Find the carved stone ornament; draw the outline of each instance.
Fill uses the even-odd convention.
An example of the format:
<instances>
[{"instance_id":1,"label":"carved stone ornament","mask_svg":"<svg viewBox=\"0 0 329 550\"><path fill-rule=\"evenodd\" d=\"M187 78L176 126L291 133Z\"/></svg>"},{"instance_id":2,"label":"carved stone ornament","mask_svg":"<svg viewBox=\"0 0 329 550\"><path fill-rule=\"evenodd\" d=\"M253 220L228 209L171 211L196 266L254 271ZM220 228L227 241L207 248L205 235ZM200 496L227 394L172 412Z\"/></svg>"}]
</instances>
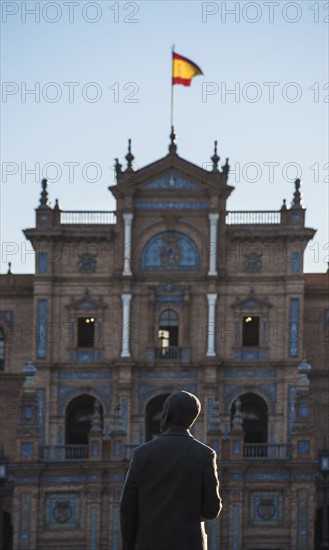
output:
<instances>
[{"instance_id":1,"label":"carved stone ornament","mask_svg":"<svg viewBox=\"0 0 329 550\"><path fill-rule=\"evenodd\" d=\"M96 268L97 261L96 260L97 256L89 253L84 253L80 255L79 254L79 259L78 264L80 273L81 272L95 272Z\"/></svg>"}]
</instances>

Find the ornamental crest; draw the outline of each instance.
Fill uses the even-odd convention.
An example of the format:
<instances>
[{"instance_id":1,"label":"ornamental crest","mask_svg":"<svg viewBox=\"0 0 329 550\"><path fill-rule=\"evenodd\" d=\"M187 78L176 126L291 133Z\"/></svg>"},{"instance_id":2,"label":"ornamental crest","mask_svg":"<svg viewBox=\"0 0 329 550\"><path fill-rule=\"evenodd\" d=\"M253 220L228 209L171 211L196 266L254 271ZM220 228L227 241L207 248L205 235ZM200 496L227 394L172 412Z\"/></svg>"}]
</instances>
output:
<instances>
[{"instance_id":1,"label":"ornamental crest","mask_svg":"<svg viewBox=\"0 0 329 550\"><path fill-rule=\"evenodd\" d=\"M182 256L182 252L181 247L179 243L179 235L165 235L162 239L161 245L159 251L161 265L164 267L170 268L178 266L181 260Z\"/></svg>"},{"instance_id":2,"label":"ornamental crest","mask_svg":"<svg viewBox=\"0 0 329 550\"><path fill-rule=\"evenodd\" d=\"M260 518L261 518L266 521L272 519L275 514L276 511L274 503L272 499L262 499L260 503L257 508L257 512Z\"/></svg>"},{"instance_id":3,"label":"ornamental crest","mask_svg":"<svg viewBox=\"0 0 329 550\"><path fill-rule=\"evenodd\" d=\"M71 518L72 514L72 509L68 501L62 501L64 502L59 502L55 507L53 511L53 516L56 522L60 523L64 523L68 522Z\"/></svg>"},{"instance_id":4,"label":"ornamental crest","mask_svg":"<svg viewBox=\"0 0 329 550\"><path fill-rule=\"evenodd\" d=\"M81 272L95 272L96 268L96 260L97 256L95 253L94 255L89 253L84 253L80 255L79 254L79 259L78 264L80 273Z\"/></svg>"}]
</instances>

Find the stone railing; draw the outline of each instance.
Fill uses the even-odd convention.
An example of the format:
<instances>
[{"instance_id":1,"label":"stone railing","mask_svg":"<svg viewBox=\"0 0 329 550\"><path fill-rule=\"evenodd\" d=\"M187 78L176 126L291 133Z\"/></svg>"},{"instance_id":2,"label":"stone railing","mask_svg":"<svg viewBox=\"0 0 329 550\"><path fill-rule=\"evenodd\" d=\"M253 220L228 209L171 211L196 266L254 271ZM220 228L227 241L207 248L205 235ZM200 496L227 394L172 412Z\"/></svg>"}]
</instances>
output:
<instances>
[{"instance_id":1,"label":"stone railing","mask_svg":"<svg viewBox=\"0 0 329 550\"><path fill-rule=\"evenodd\" d=\"M52 445L50 446L45 446L41 448L41 458L45 461L65 461L84 460L88 459L88 445L76 444L78 445L70 444L59 446Z\"/></svg>"},{"instance_id":2,"label":"stone railing","mask_svg":"<svg viewBox=\"0 0 329 550\"><path fill-rule=\"evenodd\" d=\"M291 458L291 445L281 444L274 444L252 443L248 443L243 445L243 457L249 459L266 459L285 460Z\"/></svg>"},{"instance_id":3,"label":"stone railing","mask_svg":"<svg viewBox=\"0 0 329 550\"><path fill-rule=\"evenodd\" d=\"M155 348L154 351L154 355L155 359L181 359L182 357L182 348L175 346L168 346L170 347L165 347Z\"/></svg>"},{"instance_id":4,"label":"stone railing","mask_svg":"<svg viewBox=\"0 0 329 550\"><path fill-rule=\"evenodd\" d=\"M239 225L262 224L281 224L281 211L228 211L226 217L226 225Z\"/></svg>"},{"instance_id":5,"label":"stone railing","mask_svg":"<svg viewBox=\"0 0 329 550\"><path fill-rule=\"evenodd\" d=\"M108 225L116 223L116 218L115 211L61 211L60 216L60 223L70 225L80 224L85 225Z\"/></svg>"}]
</instances>

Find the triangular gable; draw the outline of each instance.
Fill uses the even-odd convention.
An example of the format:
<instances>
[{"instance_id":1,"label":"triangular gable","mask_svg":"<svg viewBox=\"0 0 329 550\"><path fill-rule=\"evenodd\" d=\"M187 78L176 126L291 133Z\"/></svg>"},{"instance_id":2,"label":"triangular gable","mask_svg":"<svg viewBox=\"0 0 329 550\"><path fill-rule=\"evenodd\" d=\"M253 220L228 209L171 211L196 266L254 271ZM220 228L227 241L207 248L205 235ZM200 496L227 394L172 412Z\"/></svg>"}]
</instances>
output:
<instances>
[{"instance_id":1,"label":"triangular gable","mask_svg":"<svg viewBox=\"0 0 329 550\"><path fill-rule=\"evenodd\" d=\"M149 190L158 189L181 190L181 189L192 190L196 190L201 188L200 184L192 182L183 177L179 176L173 172L171 172L159 178L154 179L154 180L143 185L140 189L151 189Z\"/></svg>"}]
</instances>

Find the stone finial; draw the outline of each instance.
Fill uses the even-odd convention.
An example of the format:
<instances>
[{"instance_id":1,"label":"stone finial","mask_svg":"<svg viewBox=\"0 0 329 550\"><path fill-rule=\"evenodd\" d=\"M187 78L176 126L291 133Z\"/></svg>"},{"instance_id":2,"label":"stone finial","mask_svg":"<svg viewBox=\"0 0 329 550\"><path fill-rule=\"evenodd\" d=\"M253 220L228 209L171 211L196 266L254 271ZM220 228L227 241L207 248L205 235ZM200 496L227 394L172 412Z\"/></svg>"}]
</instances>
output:
<instances>
[{"instance_id":1,"label":"stone finial","mask_svg":"<svg viewBox=\"0 0 329 550\"><path fill-rule=\"evenodd\" d=\"M243 431L243 420L241 410L241 400L238 398L235 402L235 411L233 416L232 427L234 431Z\"/></svg>"},{"instance_id":2,"label":"stone finial","mask_svg":"<svg viewBox=\"0 0 329 550\"><path fill-rule=\"evenodd\" d=\"M101 409L100 402L96 399L95 398L94 405L94 410L93 415L91 421L91 429L92 431L101 430L101 422L102 424L101 415Z\"/></svg>"},{"instance_id":3,"label":"stone finial","mask_svg":"<svg viewBox=\"0 0 329 550\"><path fill-rule=\"evenodd\" d=\"M283 199L283 203L281 207L281 211L283 211L287 210L286 203L286 199Z\"/></svg>"},{"instance_id":4,"label":"stone finial","mask_svg":"<svg viewBox=\"0 0 329 550\"><path fill-rule=\"evenodd\" d=\"M215 140L214 145L214 153L211 159L213 163L213 172L219 171L218 170L218 165L220 158L217 153L217 140Z\"/></svg>"},{"instance_id":5,"label":"stone finial","mask_svg":"<svg viewBox=\"0 0 329 550\"><path fill-rule=\"evenodd\" d=\"M25 380L23 386L23 393L32 395L35 394L35 378L34 378L37 371L37 370L31 359L29 359L22 369L22 371L25 376Z\"/></svg>"},{"instance_id":6,"label":"stone finial","mask_svg":"<svg viewBox=\"0 0 329 550\"><path fill-rule=\"evenodd\" d=\"M310 385L310 381L308 375L312 369L311 365L307 362L306 352L304 348L303 352L302 361L298 366L297 368L299 377L298 380L298 386L297 388L298 392L303 392L307 393L309 389Z\"/></svg>"},{"instance_id":7,"label":"stone finial","mask_svg":"<svg viewBox=\"0 0 329 550\"><path fill-rule=\"evenodd\" d=\"M7 274L11 274L12 272L12 263L10 262L8 262L8 269Z\"/></svg>"},{"instance_id":8,"label":"stone finial","mask_svg":"<svg viewBox=\"0 0 329 550\"><path fill-rule=\"evenodd\" d=\"M50 203L48 195L48 183L47 179L44 178L41 183L42 187L42 189L40 197L40 203L38 209L41 209L50 208Z\"/></svg>"},{"instance_id":9,"label":"stone finial","mask_svg":"<svg viewBox=\"0 0 329 550\"><path fill-rule=\"evenodd\" d=\"M127 161L127 166L126 170L127 172L131 172L134 171L133 166L132 164L135 157L134 156L131 152L131 139L128 139L128 152L125 158Z\"/></svg>"},{"instance_id":10,"label":"stone finial","mask_svg":"<svg viewBox=\"0 0 329 550\"><path fill-rule=\"evenodd\" d=\"M220 407L219 401L216 399L214 399L212 407L212 412L210 422L210 429L213 430L220 430L221 428Z\"/></svg>"},{"instance_id":11,"label":"stone finial","mask_svg":"<svg viewBox=\"0 0 329 550\"><path fill-rule=\"evenodd\" d=\"M171 154L177 154L176 135L174 131L174 126L172 126L171 129L170 139L169 152Z\"/></svg>"},{"instance_id":12,"label":"stone finial","mask_svg":"<svg viewBox=\"0 0 329 550\"><path fill-rule=\"evenodd\" d=\"M225 163L222 167L222 169L223 173L227 176L229 172L230 168L229 162L229 158L226 158L226 162Z\"/></svg>"},{"instance_id":13,"label":"stone finial","mask_svg":"<svg viewBox=\"0 0 329 550\"><path fill-rule=\"evenodd\" d=\"M59 201L56 197L55 203L54 210L61 210L61 208L59 204Z\"/></svg>"},{"instance_id":14,"label":"stone finial","mask_svg":"<svg viewBox=\"0 0 329 550\"><path fill-rule=\"evenodd\" d=\"M301 185L301 181L299 178L295 180L295 191L293 196L293 200L290 208L297 209L303 208L302 201L302 195L300 191Z\"/></svg>"}]
</instances>

